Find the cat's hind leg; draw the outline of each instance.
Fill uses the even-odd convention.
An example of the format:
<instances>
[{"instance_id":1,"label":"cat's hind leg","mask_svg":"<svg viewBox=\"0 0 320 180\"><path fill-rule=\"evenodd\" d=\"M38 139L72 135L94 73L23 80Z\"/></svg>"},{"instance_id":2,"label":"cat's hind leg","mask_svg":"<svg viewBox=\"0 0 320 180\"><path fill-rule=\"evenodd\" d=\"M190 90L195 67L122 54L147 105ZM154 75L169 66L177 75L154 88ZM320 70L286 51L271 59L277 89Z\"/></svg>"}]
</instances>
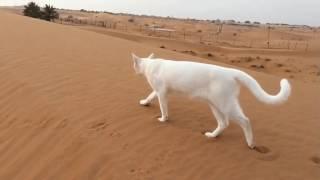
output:
<instances>
[{"instance_id":1,"label":"cat's hind leg","mask_svg":"<svg viewBox=\"0 0 320 180\"><path fill-rule=\"evenodd\" d=\"M147 106L151 103L151 102L157 95L157 94L154 90L153 92L149 94L149 95L146 99L140 100L140 105Z\"/></svg>"},{"instance_id":2,"label":"cat's hind leg","mask_svg":"<svg viewBox=\"0 0 320 180\"><path fill-rule=\"evenodd\" d=\"M166 92L164 91L161 91L157 92L157 94L159 102L161 113L161 118L159 118L157 119L161 122L166 122L164 121L168 120L168 110L167 101Z\"/></svg>"},{"instance_id":3,"label":"cat's hind leg","mask_svg":"<svg viewBox=\"0 0 320 180\"><path fill-rule=\"evenodd\" d=\"M218 124L217 128L214 131L210 132L206 132L205 135L206 136L210 138L214 138L221 134L225 128L227 128L229 124L228 117L221 112L212 105L210 103L210 108L216 119Z\"/></svg>"},{"instance_id":4,"label":"cat's hind leg","mask_svg":"<svg viewBox=\"0 0 320 180\"><path fill-rule=\"evenodd\" d=\"M231 118L238 124L239 124L243 131L245 136L246 140L247 143L250 148L254 148L255 146L255 144L253 136L251 124L249 118L245 116L237 100L234 104L234 105L230 114Z\"/></svg>"}]
</instances>

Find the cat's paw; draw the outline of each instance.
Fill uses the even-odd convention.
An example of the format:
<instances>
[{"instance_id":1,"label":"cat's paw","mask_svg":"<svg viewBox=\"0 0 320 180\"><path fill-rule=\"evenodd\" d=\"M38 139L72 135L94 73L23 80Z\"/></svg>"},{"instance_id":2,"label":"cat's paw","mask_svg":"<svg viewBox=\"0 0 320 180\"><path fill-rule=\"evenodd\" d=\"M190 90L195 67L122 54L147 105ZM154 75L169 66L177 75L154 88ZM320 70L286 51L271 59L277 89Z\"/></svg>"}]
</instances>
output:
<instances>
[{"instance_id":1,"label":"cat's paw","mask_svg":"<svg viewBox=\"0 0 320 180\"><path fill-rule=\"evenodd\" d=\"M163 122L167 121L167 118L166 117L161 117L157 119L161 122Z\"/></svg>"},{"instance_id":2,"label":"cat's paw","mask_svg":"<svg viewBox=\"0 0 320 180\"><path fill-rule=\"evenodd\" d=\"M140 100L140 105L145 106L149 106L149 102L146 100Z\"/></svg>"},{"instance_id":3,"label":"cat's paw","mask_svg":"<svg viewBox=\"0 0 320 180\"><path fill-rule=\"evenodd\" d=\"M251 149L255 149L256 147L255 143L253 142L249 144L248 143L248 147Z\"/></svg>"},{"instance_id":4,"label":"cat's paw","mask_svg":"<svg viewBox=\"0 0 320 180\"><path fill-rule=\"evenodd\" d=\"M205 135L206 137L211 138L215 138L216 136L211 132L206 132Z\"/></svg>"}]
</instances>

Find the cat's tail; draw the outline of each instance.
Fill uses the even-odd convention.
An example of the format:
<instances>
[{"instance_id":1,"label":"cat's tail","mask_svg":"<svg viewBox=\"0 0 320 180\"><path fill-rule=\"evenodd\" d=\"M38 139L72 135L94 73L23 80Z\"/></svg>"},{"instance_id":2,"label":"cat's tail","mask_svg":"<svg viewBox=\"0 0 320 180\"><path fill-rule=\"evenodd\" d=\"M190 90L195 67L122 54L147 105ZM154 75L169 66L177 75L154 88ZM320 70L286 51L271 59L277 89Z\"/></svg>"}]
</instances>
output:
<instances>
[{"instance_id":1,"label":"cat's tail","mask_svg":"<svg viewBox=\"0 0 320 180\"><path fill-rule=\"evenodd\" d=\"M240 71L239 70L236 76L236 79L248 88L254 95L258 100L267 104L280 104L286 101L290 95L291 93L291 87L287 79L282 79L280 83L281 88L279 93L275 95L271 95L264 91L257 81L252 77L244 72Z\"/></svg>"}]
</instances>

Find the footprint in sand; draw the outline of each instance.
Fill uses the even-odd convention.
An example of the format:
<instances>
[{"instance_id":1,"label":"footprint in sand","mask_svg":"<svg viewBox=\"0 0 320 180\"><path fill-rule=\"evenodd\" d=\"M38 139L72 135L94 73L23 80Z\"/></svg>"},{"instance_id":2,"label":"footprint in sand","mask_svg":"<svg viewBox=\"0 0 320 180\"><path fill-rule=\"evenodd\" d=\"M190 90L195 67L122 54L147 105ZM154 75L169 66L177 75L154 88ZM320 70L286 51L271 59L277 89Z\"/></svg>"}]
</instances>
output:
<instances>
[{"instance_id":1,"label":"footprint in sand","mask_svg":"<svg viewBox=\"0 0 320 180\"><path fill-rule=\"evenodd\" d=\"M92 124L90 128L91 129L97 131L105 129L109 124L105 122L97 122L93 124Z\"/></svg>"},{"instance_id":2,"label":"footprint in sand","mask_svg":"<svg viewBox=\"0 0 320 180\"><path fill-rule=\"evenodd\" d=\"M127 150L129 145L128 144L124 144L122 147L123 150Z\"/></svg>"},{"instance_id":3,"label":"footprint in sand","mask_svg":"<svg viewBox=\"0 0 320 180\"><path fill-rule=\"evenodd\" d=\"M260 160L267 161L271 161L275 160L279 158L279 154L271 151L268 147L264 146L258 146L254 148L254 151L259 153L260 154L256 157Z\"/></svg>"},{"instance_id":4,"label":"footprint in sand","mask_svg":"<svg viewBox=\"0 0 320 180\"><path fill-rule=\"evenodd\" d=\"M270 149L268 147L264 146L256 146L254 149L255 151L260 153L265 154L270 152Z\"/></svg>"},{"instance_id":5,"label":"footprint in sand","mask_svg":"<svg viewBox=\"0 0 320 180\"><path fill-rule=\"evenodd\" d=\"M315 164L320 165L320 157L318 156L313 156L312 158L311 156L311 161Z\"/></svg>"},{"instance_id":6,"label":"footprint in sand","mask_svg":"<svg viewBox=\"0 0 320 180\"><path fill-rule=\"evenodd\" d=\"M151 175L150 174L151 172L147 169L139 168L137 169L132 169L129 171L131 174L139 179L153 179L155 178Z\"/></svg>"},{"instance_id":7,"label":"footprint in sand","mask_svg":"<svg viewBox=\"0 0 320 180\"><path fill-rule=\"evenodd\" d=\"M67 119L62 119L64 120L60 121L56 128L58 129L63 128L64 128L68 125L68 121L70 120Z\"/></svg>"},{"instance_id":8,"label":"footprint in sand","mask_svg":"<svg viewBox=\"0 0 320 180\"><path fill-rule=\"evenodd\" d=\"M114 131L109 134L111 137L121 137L122 135L120 132Z\"/></svg>"}]
</instances>

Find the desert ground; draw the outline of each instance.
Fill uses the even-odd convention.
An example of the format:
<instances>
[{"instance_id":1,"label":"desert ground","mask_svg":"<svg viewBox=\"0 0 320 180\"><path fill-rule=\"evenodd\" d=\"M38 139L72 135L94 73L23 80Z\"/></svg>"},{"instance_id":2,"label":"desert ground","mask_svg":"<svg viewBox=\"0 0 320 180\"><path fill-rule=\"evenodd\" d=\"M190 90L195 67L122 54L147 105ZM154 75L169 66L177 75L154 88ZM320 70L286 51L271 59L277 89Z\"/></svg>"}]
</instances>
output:
<instances>
[{"instance_id":1,"label":"desert ground","mask_svg":"<svg viewBox=\"0 0 320 180\"><path fill-rule=\"evenodd\" d=\"M9 180L16 180L105 179L144 179L148 180L197 179L285 179L297 180L304 179L316 180L320 178L320 95L320 32L306 27L295 28L277 27L271 31L271 48L266 47L266 28L225 25L219 40L206 38L211 30L218 27L214 23L210 28L208 22L201 22L149 17L135 17L133 24L127 20L132 16L89 13L77 11L61 11L61 18L71 16L95 19L95 24L78 24L61 19L54 23L25 17L7 10L0 10L0 179ZM144 78L136 75L132 67L131 51L142 57L154 52L156 57L195 61L240 69L255 77L266 91L273 94L278 92L280 79L284 77L289 79L292 86L292 94L288 102L279 106L268 106L258 102L246 88L242 88L240 98L244 111L251 121L258 149L251 150L247 147L242 131L237 125L231 124L222 135L215 139L207 139L202 132L216 128L216 121L205 103L191 99L185 96L170 96L169 108L170 120L161 124L156 118L160 113L158 104L155 100L150 107L139 106L139 100L145 97L151 90ZM133 28L154 22L170 29L177 29L171 36ZM108 22L104 18L110 18L120 24L126 24L124 29L116 28L98 27L96 21L100 17L101 21ZM189 38L183 39L181 35L182 29L187 29ZM236 41L233 34L238 31Z\"/></svg>"}]
</instances>

